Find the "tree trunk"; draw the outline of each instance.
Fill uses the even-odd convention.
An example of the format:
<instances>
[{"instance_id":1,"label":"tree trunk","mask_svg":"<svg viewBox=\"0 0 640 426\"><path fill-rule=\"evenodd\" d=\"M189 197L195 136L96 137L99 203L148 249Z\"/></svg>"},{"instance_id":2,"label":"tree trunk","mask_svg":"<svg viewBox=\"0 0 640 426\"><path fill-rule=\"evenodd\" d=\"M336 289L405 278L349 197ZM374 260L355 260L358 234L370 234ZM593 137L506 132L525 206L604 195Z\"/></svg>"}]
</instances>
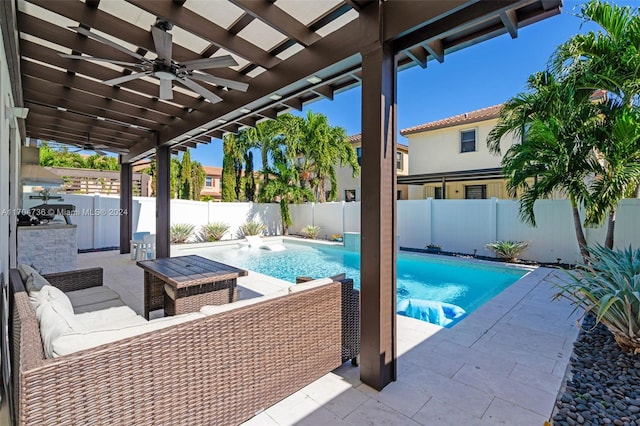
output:
<instances>
[{"instance_id":1,"label":"tree trunk","mask_svg":"<svg viewBox=\"0 0 640 426\"><path fill-rule=\"evenodd\" d=\"M605 247L613 250L614 236L615 225L616 217L616 213L615 209L612 209L609 214L608 223L608 227L606 236L605 241Z\"/></svg>"},{"instance_id":2,"label":"tree trunk","mask_svg":"<svg viewBox=\"0 0 640 426\"><path fill-rule=\"evenodd\" d=\"M582 224L578 208L574 201L571 199L575 231L579 246L581 255L582 255L584 261L587 262L589 258L589 253L587 250L587 243L582 226Z\"/></svg>"}]
</instances>

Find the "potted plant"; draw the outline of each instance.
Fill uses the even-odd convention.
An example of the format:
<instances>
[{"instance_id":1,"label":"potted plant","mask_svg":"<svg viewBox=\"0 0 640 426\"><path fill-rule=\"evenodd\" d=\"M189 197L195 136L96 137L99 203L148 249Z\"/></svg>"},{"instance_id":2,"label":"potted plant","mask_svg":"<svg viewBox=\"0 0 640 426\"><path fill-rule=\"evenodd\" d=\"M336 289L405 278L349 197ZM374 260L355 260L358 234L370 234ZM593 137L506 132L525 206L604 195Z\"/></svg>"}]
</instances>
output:
<instances>
[{"instance_id":1,"label":"potted plant","mask_svg":"<svg viewBox=\"0 0 640 426\"><path fill-rule=\"evenodd\" d=\"M436 244L431 243L426 246L425 246L427 253L431 253L438 254L441 252L441 246Z\"/></svg>"}]
</instances>

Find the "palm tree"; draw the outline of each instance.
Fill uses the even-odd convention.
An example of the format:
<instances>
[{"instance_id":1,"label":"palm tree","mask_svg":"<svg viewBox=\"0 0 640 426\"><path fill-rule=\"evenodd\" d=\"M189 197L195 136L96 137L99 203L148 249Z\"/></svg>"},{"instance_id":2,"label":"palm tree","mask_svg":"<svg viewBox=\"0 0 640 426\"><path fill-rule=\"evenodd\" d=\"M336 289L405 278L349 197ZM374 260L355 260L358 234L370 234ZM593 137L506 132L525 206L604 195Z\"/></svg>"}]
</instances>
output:
<instances>
[{"instance_id":1,"label":"palm tree","mask_svg":"<svg viewBox=\"0 0 640 426\"><path fill-rule=\"evenodd\" d=\"M302 163L300 167L307 176L303 176L303 182L309 182L310 186L315 193L318 201L323 203L327 200L325 186L327 179L331 184L331 189L329 195L329 200L335 199L337 192L337 185L336 166L350 165L352 169L353 178L358 176L360 169L357 160L357 155L347 138L346 132L343 128L330 126L328 118L322 114L315 114L311 111L308 111L306 118L300 122L300 127L298 131L299 147L299 155Z\"/></svg>"},{"instance_id":2,"label":"palm tree","mask_svg":"<svg viewBox=\"0 0 640 426\"><path fill-rule=\"evenodd\" d=\"M603 222L605 217L608 217L607 233L605 239L605 247L612 249L614 242L614 236L617 207L622 198L634 197L636 189L640 183L640 111L636 108L612 99L601 106L602 120L595 133L596 137L595 146L601 158L597 172L591 188L594 200L587 212L587 224L598 224Z\"/></svg>"},{"instance_id":3,"label":"palm tree","mask_svg":"<svg viewBox=\"0 0 640 426\"><path fill-rule=\"evenodd\" d=\"M608 214L608 224L605 246L613 249L616 209L621 198L632 196L640 182L637 168L638 154L640 147L637 130L640 125L639 105L640 87L640 19L639 10L591 0L582 7L582 17L599 25L605 31L591 32L574 36L558 48L553 58L553 66L556 71L571 76L576 82L584 87L606 91L610 100L600 106L601 124L598 128L595 146L602 162L592 186L593 202L587 212L587 224L601 223Z\"/></svg>"},{"instance_id":4,"label":"palm tree","mask_svg":"<svg viewBox=\"0 0 640 426\"><path fill-rule=\"evenodd\" d=\"M491 152L500 154L500 142L505 135L512 134L522 139L507 151L502 161L503 173L507 179L507 189L511 196L517 196L520 192L520 217L526 223L536 226L534 206L536 200L551 197L557 190L566 193L571 203L576 235L582 256L588 258L587 244L579 213L579 205L589 205L592 201L587 186L587 177L598 166L591 143L594 128L597 120L597 107L589 100L591 90L578 88L564 81L559 81L551 72L540 72L531 76L528 82L529 92L520 94L506 102L500 113L497 124L488 135L487 144Z\"/></svg>"},{"instance_id":5,"label":"palm tree","mask_svg":"<svg viewBox=\"0 0 640 426\"><path fill-rule=\"evenodd\" d=\"M283 235L288 235L288 228L292 223L288 205L292 203L297 204L304 201L313 199L313 194L309 189L300 187L298 184L299 177L298 170L291 162L286 160L285 152L280 151L276 151L275 154L273 167L269 168L270 179L260 188L262 200L279 201L283 230Z\"/></svg>"}]
</instances>

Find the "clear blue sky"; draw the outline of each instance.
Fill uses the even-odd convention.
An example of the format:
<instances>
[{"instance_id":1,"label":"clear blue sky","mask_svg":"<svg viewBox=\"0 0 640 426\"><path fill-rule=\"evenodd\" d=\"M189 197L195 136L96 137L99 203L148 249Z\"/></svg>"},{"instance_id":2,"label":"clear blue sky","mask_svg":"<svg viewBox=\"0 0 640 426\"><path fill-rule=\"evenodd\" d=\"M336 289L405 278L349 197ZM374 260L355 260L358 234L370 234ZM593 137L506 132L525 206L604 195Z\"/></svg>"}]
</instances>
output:
<instances>
[{"instance_id":1,"label":"clear blue sky","mask_svg":"<svg viewBox=\"0 0 640 426\"><path fill-rule=\"evenodd\" d=\"M582 25L582 20L577 17L582 1L565 0L562 14L520 29L517 38L513 39L506 34L445 56L444 62L429 61L426 69L416 66L398 73L398 110L397 117L399 130L435 120L501 103L518 93L524 91L528 76L545 68L549 58L556 47L576 33L597 29L595 25ZM336 95L333 101L323 100L312 103L305 107L302 115L308 110L327 115L332 126L343 126L349 135L361 133L361 88L357 87ZM222 141L215 138L211 143L191 150L191 157L204 165L222 166ZM639 0L615 2L621 4L639 6ZM399 136L398 141L406 144L406 138Z\"/></svg>"}]
</instances>

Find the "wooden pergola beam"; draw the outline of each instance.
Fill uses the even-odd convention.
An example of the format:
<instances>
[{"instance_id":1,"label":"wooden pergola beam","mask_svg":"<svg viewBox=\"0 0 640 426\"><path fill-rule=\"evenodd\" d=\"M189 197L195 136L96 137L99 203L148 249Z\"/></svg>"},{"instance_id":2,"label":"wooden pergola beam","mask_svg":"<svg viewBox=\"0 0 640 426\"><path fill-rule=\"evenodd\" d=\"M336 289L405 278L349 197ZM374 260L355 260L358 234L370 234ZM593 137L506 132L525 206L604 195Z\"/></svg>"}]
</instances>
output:
<instances>
[{"instance_id":1,"label":"wooden pergola beam","mask_svg":"<svg viewBox=\"0 0 640 426\"><path fill-rule=\"evenodd\" d=\"M260 20L266 24L302 45L307 47L320 39L320 36L275 5L264 1L246 0L232 0L230 1L238 6L255 18Z\"/></svg>"},{"instance_id":2,"label":"wooden pergola beam","mask_svg":"<svg viewBox=\"0 0 640 426\"><path fill-rule=\"evenodd\" d=\"M518 21L515 10L511 9L509 10L505 10L500 13L500 18L505 27L513 39L517 38L518 26Z\"/></svg>"},{"instance_id":3,"label":"wooden pergola beam","mask_svg":"<svg viewBox=\"0 0 640 426\"><path fill-rule=\"evenodd\" d=\"M181 28L190 32L226 50L244 58L253 64L259 65L268 69L282 61L276 57L271 55L245 40L240 37L234 37L229 34L226 29L219 26L185 7L180 6L174 3L170 0L128 0L129 2L150 13L160 18L168 20L176 24Z\"/></svg>"}]
</instances>

